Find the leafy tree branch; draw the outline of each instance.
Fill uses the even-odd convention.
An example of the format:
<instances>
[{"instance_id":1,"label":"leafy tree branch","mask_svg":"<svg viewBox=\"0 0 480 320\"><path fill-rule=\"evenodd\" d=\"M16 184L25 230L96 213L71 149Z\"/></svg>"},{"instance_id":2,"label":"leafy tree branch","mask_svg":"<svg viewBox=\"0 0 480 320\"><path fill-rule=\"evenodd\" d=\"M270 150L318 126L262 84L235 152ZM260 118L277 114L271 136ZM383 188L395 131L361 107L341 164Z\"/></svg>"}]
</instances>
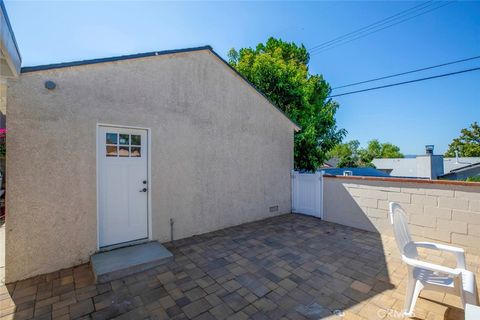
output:
<instances>
[{"instance_id":1,"label":"leafy tree branch","mask_svg":"<svg viewBox=\"0 0 480 320\"><path fill-rule=\"evenodd\" d=\"M296 169L313 171L320 167L327 158L327 153L345 137L346 130L336 128L335 113L339 107L337 103L328 98L331 88L321 75L310 75L308 67L309 55L305 47L270 37L265 44L261 43L254 48L243 48L239 50L231 49L228 54L229 63L262 92L277 106L303 129L295 134L294 141L295 145L294 156Z\"/></svg>"},{"instance_id":2,"label":"leafy tree branch","mask_svg":"<svg viewBox=\"0 0 480 320\"><path fill-rule=\"evenodd\" d=\"M455 151L458 151L459 155L463 157L480 157L480 127L477 122L471 124L470 128L465 128L461 130L461 135L457 138L456 138L451 142L447 151L445 154L446 157L456 157Z\"/></svg>"}]
</instances>

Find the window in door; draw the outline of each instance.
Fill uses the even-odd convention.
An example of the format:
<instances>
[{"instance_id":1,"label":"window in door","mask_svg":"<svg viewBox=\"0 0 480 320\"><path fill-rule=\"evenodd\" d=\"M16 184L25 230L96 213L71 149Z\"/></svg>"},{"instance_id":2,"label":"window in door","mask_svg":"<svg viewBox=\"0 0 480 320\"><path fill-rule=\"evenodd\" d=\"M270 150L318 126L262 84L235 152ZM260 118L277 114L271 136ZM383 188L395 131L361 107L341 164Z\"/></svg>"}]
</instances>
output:
<instances>
[{"instance_id":1,"label":"window in door","mask_svg":"<svg viewBox=\"0 0 480 320\"><path fill-rule=\"evenodd\" d=\"M106 157L141 157L142 152L141 139L141 135L129 134L123 134L107 132L106 135Z\"/></svg>"}]
</instances>

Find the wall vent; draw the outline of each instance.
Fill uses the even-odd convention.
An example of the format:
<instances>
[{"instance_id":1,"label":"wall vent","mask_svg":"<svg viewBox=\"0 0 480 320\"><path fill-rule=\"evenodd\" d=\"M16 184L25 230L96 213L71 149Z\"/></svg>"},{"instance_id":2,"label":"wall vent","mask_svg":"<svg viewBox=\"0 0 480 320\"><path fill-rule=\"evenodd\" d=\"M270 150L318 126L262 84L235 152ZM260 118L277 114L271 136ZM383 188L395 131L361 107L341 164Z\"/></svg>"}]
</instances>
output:
<instances>
[{"instance_id":1,"label":"wall vent","mask_svg":"<svg viewBox=\"0 0 480 320\"><path fill-rule=\"evenodd\" d=\"M269 207L269 211L272 212L277 212L279 208L278 209L278 204L277 206L273 206Z\"/></svg>"}]
</instances>

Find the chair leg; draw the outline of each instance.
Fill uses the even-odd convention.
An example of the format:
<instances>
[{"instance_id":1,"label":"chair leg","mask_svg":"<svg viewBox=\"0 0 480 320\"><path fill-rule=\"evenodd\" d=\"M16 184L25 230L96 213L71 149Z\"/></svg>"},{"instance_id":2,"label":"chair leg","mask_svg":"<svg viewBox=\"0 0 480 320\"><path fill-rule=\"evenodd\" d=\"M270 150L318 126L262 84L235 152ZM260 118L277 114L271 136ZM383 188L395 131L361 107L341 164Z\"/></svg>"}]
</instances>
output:
<instances>
[{"instance_id":1,"label":"chair leg","mask_svg":"<svg viewBox=\"0 0 480 320\"><path fill-rule=\"evenodd\" d=\"M462 280L461 278L457 277L454 281L456 289L457 287L458 289L458 293L460 297L462 305L465 310L466 304L466 295L463 289Z\"/></svg>"},{"instance_id":2,"label":"chair leg","mask_svg":"<svg viewBox=\"0 0 480 320\"><path fill-rule=\"evenodd\" d=\"M416 280L411 273L410 273L407 285L406 293L406 297L404 307L404 315L409 317L413 315L413 311L420 292L423 288L424 287L421 282Z\"/></svg>"},{"instance_id":3,"label":"chair leg","mask_svg":"<svg viewBox=\"0 0 480 320\"><path fill-rule=\"evenodd\" d=\"M464 308L466 307L466 304L470 304L476 306L480 305L479 304L478 301L478 297L476 287L476 283L474 283L473 286L473 292L467 292L463 291L461 285L459 288L459 294L461 298L462 303Z\"/></svg>"}]
</instances>

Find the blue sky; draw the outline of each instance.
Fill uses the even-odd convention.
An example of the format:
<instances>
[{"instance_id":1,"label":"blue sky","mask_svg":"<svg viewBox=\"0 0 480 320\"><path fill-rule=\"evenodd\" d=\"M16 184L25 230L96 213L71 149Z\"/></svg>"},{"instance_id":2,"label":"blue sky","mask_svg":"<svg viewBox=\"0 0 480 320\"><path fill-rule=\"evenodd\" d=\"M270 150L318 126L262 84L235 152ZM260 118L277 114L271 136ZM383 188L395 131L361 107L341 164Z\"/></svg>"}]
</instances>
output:
<instances>
[{"instance_id":1,"label":"blue sky","mask_svg":"<svg viewBox=\"0 0 480 320\"><path fill-rule=\"evenodd\" d=\"M88 2L59 1L53 2L4 0L23 57L23 66L35 65L103 57L150 51L190 47L209 44L224 58L230 48L254 46L272 36L303 44L309 48L417 5L422 2L177 2L132 2L122 1ZM338 126L348 130L347 140L356 138L363 144L374 138L397 144L405 154L423 153L425 144L435 144L436 153L443 153L452 139L458 135L460 130L474 121L480 121L480 71L455 76L336 98L340 105L337 115ZM310 63L310 73L322 73L332 87L358 81L469 57L480 54L480 2L455 2L444 7L366 37L312 56ZM352 88L356 89L480 66L480 59L469 62Z\"/></svg>"}]
</instances>

